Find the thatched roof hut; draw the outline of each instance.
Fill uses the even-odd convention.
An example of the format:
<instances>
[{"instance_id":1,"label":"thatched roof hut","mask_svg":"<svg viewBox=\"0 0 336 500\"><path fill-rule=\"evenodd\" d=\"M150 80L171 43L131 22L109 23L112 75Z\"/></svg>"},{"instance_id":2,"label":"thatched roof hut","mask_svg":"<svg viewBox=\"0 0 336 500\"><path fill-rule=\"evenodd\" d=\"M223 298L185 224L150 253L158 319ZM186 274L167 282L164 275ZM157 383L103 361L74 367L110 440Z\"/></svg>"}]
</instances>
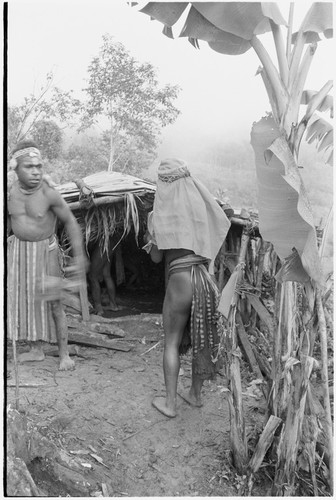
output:
<instances>
[{"instance_id":1,"label":"thatched roof hut","mask_svg":"<svg viewBox=\"0 0 336 500\"><path fill-rule=\"evenodd\" d=\"M148 212L152 209L156 186L152 183L136 177L118 172L111 172L103 171L62 185L58 187L59 192L69 205L80 225L85 239L85 243L88 248L90 243L99 241L100 249L108 251L111 238L114 234L118 234L121 240L133 229L136 241L146 226ZM65 234L61 242L66 243Z\"/></svg>"}]
</instances>

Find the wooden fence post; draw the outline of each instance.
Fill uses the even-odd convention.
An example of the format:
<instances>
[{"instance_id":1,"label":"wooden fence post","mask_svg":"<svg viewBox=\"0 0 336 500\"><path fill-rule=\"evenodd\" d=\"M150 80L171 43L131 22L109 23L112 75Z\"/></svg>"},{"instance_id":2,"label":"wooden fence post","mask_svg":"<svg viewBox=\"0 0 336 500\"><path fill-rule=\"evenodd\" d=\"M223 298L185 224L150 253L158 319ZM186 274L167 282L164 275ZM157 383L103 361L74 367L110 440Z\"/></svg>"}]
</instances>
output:
<instances>
[{"instance_id":1,"label":"wooden fence post","mask_svg":"<svg viewBox=\"0 0 336 500\"><path fill-rule=\"evenodd\" d=\"M239 295L236 290L234 297L234 304L230 311L229 320L231 337L230 338L230 345L228 350L229 364L229 371L228 376L230 383L230 391L228 394L228 398L230 414L230 431L231 445L234 465L239 473L246 473L248 458L248 454L242 398L242 393L240 367L240 360L238 352L238 338L236 320L237 305L239 300ZM239 270L239 275L237 281L237 288L243 278L245 261L249 240L249 236L245 228L242 235L238 266Z\"/></svg>"}]
</instances>

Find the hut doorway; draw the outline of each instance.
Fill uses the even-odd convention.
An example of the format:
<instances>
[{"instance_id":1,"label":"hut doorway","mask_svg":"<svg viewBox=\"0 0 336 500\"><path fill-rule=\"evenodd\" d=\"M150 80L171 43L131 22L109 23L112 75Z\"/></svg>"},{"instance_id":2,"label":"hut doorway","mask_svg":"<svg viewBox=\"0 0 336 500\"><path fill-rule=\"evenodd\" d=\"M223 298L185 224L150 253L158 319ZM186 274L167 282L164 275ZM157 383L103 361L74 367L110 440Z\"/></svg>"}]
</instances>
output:
<instances>
[{"instance_id":1,"label":"hut doorway","mask_svg":"<svg viewBox=\"0 0 336 500\"><path fill-rule=\"evenodd\" d=\"M124 238L110 257L110 261L106 263L110 276L115 288L115 300L117 308L111 306L108 287L108 283L104 280L100 280L101 309L94 312L106 317L113 318L128 315L135 315L144 313L157 314L161 314L165 289L164 268L163 263L158 264L154 264L147 253L141 249L142 241L137 245L134 233L134 230ZM92 285L92 281L88 278L88 294L89 300L95 310L97 309ZM94 264L91 259L92 267Z\"/></svg>"}]
</instances>

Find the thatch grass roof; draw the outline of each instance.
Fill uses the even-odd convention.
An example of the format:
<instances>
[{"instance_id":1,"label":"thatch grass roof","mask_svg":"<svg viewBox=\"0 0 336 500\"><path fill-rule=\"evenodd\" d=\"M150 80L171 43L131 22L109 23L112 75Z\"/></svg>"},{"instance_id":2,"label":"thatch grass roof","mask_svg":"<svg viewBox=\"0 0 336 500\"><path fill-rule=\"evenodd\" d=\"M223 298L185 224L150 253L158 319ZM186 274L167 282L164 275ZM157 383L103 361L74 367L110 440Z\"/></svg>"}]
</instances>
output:
<instances>
[{"instance_id":1,"label":"thatch grass roof","mask_svg":"<svg viewBox=\"0 0 336 500\"><path fill-rule=\"evenodd\" d=\"M101 251L108 252L112 236L116 233L120 241L133 229L137 240L140 230L146 227L148 212L152 209L156 187L155 184L127 174L103 171L93 174L82 179L76 179L72 182L65 183L57 188L61 195L69 205L81 227L86 246L91 242L99 241ZM62 238L62 246L67 247L67 238L63 231Z\"/></svg>"},{"instance_id":2,"label":"thatch grass roof","mask_svg":"<svg viewBox=\"0 0 336 500\"><path fill-rule=\"evenodd\" d=\"M116 201L120 201L119 198L129 193L140 195L149 192L154 194L156 189L155 184L130 175L116 172L101 171L79 180L92 191L93 199L96 200L103 197L112 197L108 202L113 202L113 198L116 198ZM70 204L75 202L79 202L83 195L76 179L76 182L69 182L58 187L58 189L64 199Z\"/></svg>"}]
</instances>

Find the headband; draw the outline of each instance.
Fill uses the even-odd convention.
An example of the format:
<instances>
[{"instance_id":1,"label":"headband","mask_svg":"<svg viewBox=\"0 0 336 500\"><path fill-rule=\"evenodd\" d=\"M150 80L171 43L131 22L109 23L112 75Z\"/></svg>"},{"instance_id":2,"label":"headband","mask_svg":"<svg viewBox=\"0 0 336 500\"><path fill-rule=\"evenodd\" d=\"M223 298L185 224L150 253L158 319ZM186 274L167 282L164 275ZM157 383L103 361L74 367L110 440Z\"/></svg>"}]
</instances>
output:
<instances>
[{"instance_id":1,"label":"headband","mask_svg":"<svg viewBox=\"0 0 336 500\"><path fill-rule=\"evenodd\" d=\"M9 164L10 169L13 170L17 168L18 164L17 159L24 156L35 157L36 157L42 160L40 150L35 147L27 147L29 148L22 149L17 151L13 154Z\"/></svg>"},{"instance_id":2,"label":"headband","mask_svg":"<svg viewBox=\"0 0 336 500\"><path fill-rule=\"evenodd\" d=\"M160 164L158 171L158 179L163 182L170 183L175 181L181 178L188 177L190 176L190 173L185 162L181 160L174 158L168 158L170 159L163 160Z\"/></svg>"}]
</instances>

